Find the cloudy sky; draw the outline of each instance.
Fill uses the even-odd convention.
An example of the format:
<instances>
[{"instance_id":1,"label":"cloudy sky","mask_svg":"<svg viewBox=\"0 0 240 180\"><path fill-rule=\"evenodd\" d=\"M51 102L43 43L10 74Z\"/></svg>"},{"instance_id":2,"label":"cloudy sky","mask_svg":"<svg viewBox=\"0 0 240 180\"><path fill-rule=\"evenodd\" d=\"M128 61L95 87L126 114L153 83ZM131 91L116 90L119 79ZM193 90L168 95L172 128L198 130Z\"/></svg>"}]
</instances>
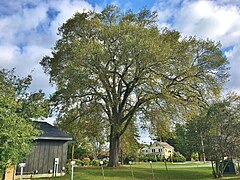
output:
<instances>
[{"instance_id":1,"label":"cloudy sky","mask_svg":"<svg viewBox=\"0 0 240 180\"><path fill-rule=\"evenodd\" d=\"M47 95L51 94L55 89L48 84L48 77L44 74L39 62L44 55L50 55L51 49L54 45L57 39L57 28L75 13L94 9L100 12L107 4L115 4L121 7L122 10L132 9L135 12L144 7L158 12L158 21L159 27L166 27L178 30L183 36L188 35L194 35L204 39L209 38L222 43L222 50L230 62L230 71L231 77L225 87L225 91L237 91L240 95L240 61L239 57L240 51L240 0L186 0L94 0L11 0L0 0L0 68L8 68L6 69L16 68L17 75L22 76L33 75L33 81L31 90L35 90L42 89Z\"/></svg>"}]
</instances>

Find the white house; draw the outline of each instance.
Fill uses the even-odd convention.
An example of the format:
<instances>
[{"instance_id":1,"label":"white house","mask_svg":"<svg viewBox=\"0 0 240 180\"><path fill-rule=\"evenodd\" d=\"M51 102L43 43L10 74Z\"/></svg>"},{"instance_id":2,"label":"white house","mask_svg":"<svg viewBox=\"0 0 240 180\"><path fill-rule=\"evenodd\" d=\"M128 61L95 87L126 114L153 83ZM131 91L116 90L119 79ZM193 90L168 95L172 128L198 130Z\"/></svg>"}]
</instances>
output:
<instances>
[{"instance_id":1,"label":"white house","mask_svg":"<svg viewBox=\"0 0 240 180\"><path fill-rule=\"evenodd\" d=\"M150 143L150 146L145 146L145 147L141 149L141 152L146 155L154 155L156 157L162 157L166 158L170 157L174 150L174 147L173 147L167 143L166 142L162 142L156 141L154 143Z\"/></svg>"}]
</instances>

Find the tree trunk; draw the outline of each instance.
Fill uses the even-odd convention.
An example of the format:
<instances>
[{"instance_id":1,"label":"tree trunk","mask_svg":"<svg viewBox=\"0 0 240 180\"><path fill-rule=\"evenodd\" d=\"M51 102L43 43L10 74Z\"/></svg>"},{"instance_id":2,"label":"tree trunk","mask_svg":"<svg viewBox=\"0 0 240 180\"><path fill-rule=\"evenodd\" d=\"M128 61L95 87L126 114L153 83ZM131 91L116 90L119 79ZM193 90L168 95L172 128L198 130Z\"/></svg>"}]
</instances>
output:
<instances>
[{"instance_id":1,"label":"tree trunk","mask_svg":"<svg viewBox=\"0 0 240 180\"><path fill-rule=\"evenodd\" d=\"M116 167L118 166L119 156L119 149L120 137L114 133L113 134L114 130L112 126L111 128L110 141L110 154L108 166L111 167Z\"/></svg>"},{"instance_id":2,"label":"tree trunk","mask_svg":"<svg viewBox=\"0 0 240 180\"><path fill-rule=\"evenodd\" d=\"M121 148L121 163L123 166L124 163L123 150Z\"/></svg>"},{"instance_id":3,"label":"tree trunk","mask_svg":"<svg viewBox=\"0 0 240 180\"><path fill-rule=\"evenodd\" d=\"M211 161L212 167L212 173L215 179L216 178L217 178L216 172L214 167L214 163L215 162Z\"/></svg>"},{"instance_id":4,"label":"tree trunk","mask_svg":"<svg viewBox=\"0 0 240 180\"><path fill-rule=\"evenodd\" d=\"M220 160L216 160L216 173L218 179L220 176Z\"/></svg>"}]
</instances>

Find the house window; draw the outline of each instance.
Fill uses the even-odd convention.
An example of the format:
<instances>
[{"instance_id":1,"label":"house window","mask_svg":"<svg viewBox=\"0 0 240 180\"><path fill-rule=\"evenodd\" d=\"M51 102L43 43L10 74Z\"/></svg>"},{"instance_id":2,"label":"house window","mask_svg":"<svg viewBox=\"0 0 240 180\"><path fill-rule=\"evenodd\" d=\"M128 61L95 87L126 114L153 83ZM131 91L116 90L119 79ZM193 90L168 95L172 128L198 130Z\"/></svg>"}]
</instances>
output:
<instances>
[{"instance_id":1,"label":"house window","mask_svg":"<svg viewBox=\"0 0 240 180\"><path fill-rule=\"evenodd\" d=\"M162 152L162 149L159 149L159 152Z\"/></svg>"},{"instance_id":2,"label":"house window","mask_svg":"<svg viewBox=\"0 0 240 180\"><path fill-rule=\"evenodd\" d=\"M155 149L152 149L152 152L155 152Z\"/></svg>"}]
</instances>

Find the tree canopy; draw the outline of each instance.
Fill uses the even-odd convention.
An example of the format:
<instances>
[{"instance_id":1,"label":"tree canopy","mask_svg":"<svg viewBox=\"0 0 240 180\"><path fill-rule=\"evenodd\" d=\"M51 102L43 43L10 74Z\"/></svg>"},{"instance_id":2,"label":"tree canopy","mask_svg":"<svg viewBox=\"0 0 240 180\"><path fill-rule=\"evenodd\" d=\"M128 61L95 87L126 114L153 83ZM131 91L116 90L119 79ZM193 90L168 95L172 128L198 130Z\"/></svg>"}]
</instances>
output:
<instances>
[{"instance_id":1,"label":"tree canopy","mask_svg":"<svg viewBox=\"0 0 240 180\"><path fill-rule=\"evenodd\" d=\"M2 169L6 168L10 164L15 164L24 159L26 155L30 151L32 142L36 137L40 133L32 123L32 120L43 117L48 115L48 100L44 99L44 95L41 91L32 93L26 92L31 82L31 76L24 78L19 78L14 75L14 71L1 70L0 73L0 133L0 168Z\"/></svg>"},{"instance_id":2,"label":"tree canopy","mask_svg":"<svg viewBox=\"0 0 240 180\"><path fill-rule=\"evenodd\" d=\"M163 114L167 114L171 109L171 115L178 113L184 116L186 111L190 112L205 102L220 91L222 84L228 76L226 71L228 62L220 50L220 44L209 40L198 39L195 37L181 37L180 33L174 30L164 29L158 30L156 22L156 13L145 9L142 10L138 13L134 13L130 10L124 13L114 6L107 6L101 13L89 12L77 13L59 28L59 34L61 37L57 42L52 52L52 56L46 56L42 59L41 63L46 73L50 75L50 81L55 84L57 88L52 98L54 107L59 113L59 123L70 119L66 118L71 114L71 120L81 121L82 123L91 122L93 131L95 130L95 125L104 123L109 130L110 152L110 159L109 166L117 166L119 149L119 138L125 132L135 115L147 120L149 116L143 116L156 108ZM90 113L97 114L96 116L90 115ZM169 120L173 116L167 116ZM88 118L83 120L84 116Z\"/></svg>"},{"instance_id":3,"label":"tree canopy","mask_svg":"<svg viewBox=\"0 0 240 180\"><path fill-rule=\"evenodd\" d=\"M197 116L191 121L187 125L187 131L188 149L197 152L202 152L201 138L203 139L205 152L207 159L215 163L215 170L213 166L214 177L222 177L225 168L222 162L226 159L235 159L240 157L240 150L239 152L240 144L240 97L233 93L229 93L223 98L219 99L215 99L208 107L203 110L201 114Z\"/></svg>"}]
</instances>

